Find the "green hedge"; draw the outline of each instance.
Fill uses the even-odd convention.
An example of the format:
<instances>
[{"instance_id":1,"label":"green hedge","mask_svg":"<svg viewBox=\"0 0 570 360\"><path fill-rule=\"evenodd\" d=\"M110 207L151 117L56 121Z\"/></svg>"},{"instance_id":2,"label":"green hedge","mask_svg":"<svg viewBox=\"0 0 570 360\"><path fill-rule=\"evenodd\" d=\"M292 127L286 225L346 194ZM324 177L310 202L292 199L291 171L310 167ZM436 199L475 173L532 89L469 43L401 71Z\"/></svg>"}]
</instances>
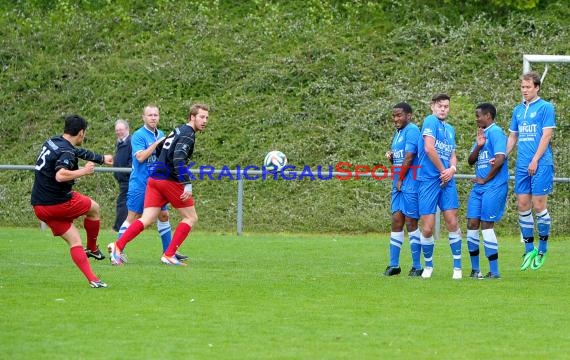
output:
<instances>
[{"instance_id":1,"label":"green hedge","mask_svg":"<svg viewBox=\"0 0 570 360\"><path fill-rule=\"evenodd\" d=\"M372 165L382 163L392 135L391 105L406 100L415 108L417 123L429 112L428 101L436 91L452 94L451 121L458 130L459 173L472 173L465 161L475 134L474 106L483 101L493 102L499 110L498 123L506 130L513 105L520 100L519 81L523 54L565 54L570 40L567 22L570 12L564 1L542 1L532 10L499 7L492 2L382 1L248 1L139 1L59 1L0 2L0 96L3 110L0 126L0 163L33 165L38 148L46 138L62 132L62 118L68 113L79 113L90 121L86 147L99 152L112 153L114 142L113 121L126 117L134 129L141 125L140 114L145 103L157 103L161 109L161 128L167 131L185 120L188 104L198 100L213 106L208 131L198 136L194 161L215 167L260 164L266 152L276 148L286 153L292 165L327 165L342 161ZM389 184L370 181L288 182L246 182L245 231L276 230L327 232L361 232L389 229ZM205 181L195 185L201 229L234 231L237 183ZM541 95L557 104L558 124L554 141L558 176L570 176L567 159L570 65L552 64ZM0 172L1 225L37 225L29 205L32 172ZM76 188L102 203L105 227L111 227L116 186L110 174L99 174L80 180ZM566 185L559 185L549 206L555 220L567 208L570 191ZM501 231L516 232L516 214L511 203ZM568 224L554 222L555 231L568 232ZM470 185L462 181L463 199Z\"/></svg>"}]
</instances>

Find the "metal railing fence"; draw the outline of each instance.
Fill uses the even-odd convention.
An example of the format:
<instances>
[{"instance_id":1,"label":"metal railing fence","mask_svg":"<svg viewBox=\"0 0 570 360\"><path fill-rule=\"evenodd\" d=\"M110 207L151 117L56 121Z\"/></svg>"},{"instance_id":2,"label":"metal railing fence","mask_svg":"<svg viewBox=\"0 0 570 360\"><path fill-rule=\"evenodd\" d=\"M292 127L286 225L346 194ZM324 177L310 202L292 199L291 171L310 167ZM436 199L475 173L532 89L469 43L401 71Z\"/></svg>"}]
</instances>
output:
<instances>
[{"instance_id":1,"label":"metal railing fence","mask_svg":"<svg viewBox=\"0 0 570 360\"><path fill-rule=\"evenodd\" d=\"M243 231L243 216L244 184L245 181L257 181L253 179L247 179L251 176L257 176L270 174L272 176L274 174L267 171L247 169L247 176L244 176L244 169L237 170L217 169L213 169L206 174L219 175L222 173L227 176L229 174L236 178L237 186L237 199L236 230L237 235L241 235ZM0 164L0 170L14 170L18 171L23 170L34 171L35 167L31 165L12 165ZM378 177L391 178L392 173L382 173L378 172L374 174L369 173L351 172L351 177L354 178L358 175L358 177L372 178L374 176ZM102 167L96 167L94 172L119 172L130 173L132 169L128 168ZM439 209L436 218L436 228L435 237L439 240L440 234L440 216ZM474 175L462 174L456 174L455 178L461 180L469 180L475 177ZM349 173L343 172L329 171L326 175L347 177ZM555 183L570 183L570 178L562 177L557 177L553 179ZM187 170L194 175L200 175L202 170L194 169ZM514 181L514 176L510 176L510 180ZM283 174L286 175L290 172L284 171ZM314 174L318 173L315 170Z\"/></svg>"}]
</instances>

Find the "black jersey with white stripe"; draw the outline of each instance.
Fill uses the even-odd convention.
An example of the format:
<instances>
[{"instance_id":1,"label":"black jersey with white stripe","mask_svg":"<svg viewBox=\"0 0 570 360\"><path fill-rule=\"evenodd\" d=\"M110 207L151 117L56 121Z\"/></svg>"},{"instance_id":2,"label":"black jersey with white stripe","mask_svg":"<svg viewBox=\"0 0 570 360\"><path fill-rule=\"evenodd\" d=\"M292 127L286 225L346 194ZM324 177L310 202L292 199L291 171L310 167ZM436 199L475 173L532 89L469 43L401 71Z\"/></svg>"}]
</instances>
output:
<instances>
[{"instance_id":1,"label":"black jersey with white stripe","mask_svg":"<svg viewBox=\"0 0 570 360\"><path fill-rule=\"evenodd\" d=\"M95 162L100 164L104 164L104 157L85 149L75 147L67 140L62 136L56 136L46 141L43 145L35 165L35 178L32 190L31 199L31 205L53 205L63 203L71 199L72 188L75 182L74 180L63 182L55 181L56 173L62 168L73 171L78 169L78 159Z\"/></svg>"},{"instance_id":2,"label":"black jersey with white stripe","mask_svg":"<svg viewBox=\"0 0 570 360\"><path fill-rule=\"evenodd\" d=\"M195 141L195 130L186 123L176 128L167 136L161 149L158 163L160 164L152 170L154 176L161 178L165 178L186 184L190 184L190 178L186 170L187 162L193 154Z\"/></svg>"}]
</instances>

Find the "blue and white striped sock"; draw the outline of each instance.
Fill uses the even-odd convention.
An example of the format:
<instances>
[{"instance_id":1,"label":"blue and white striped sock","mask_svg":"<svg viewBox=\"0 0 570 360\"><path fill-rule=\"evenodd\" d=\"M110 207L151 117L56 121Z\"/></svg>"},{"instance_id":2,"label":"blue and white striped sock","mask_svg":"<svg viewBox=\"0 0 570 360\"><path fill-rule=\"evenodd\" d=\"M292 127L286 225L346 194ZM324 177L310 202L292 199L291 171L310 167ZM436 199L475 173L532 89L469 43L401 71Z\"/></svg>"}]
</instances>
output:
<instances>
[{"instance_id":1,"label":"blue and white striped sock","mask_svg":"<svg viewBox=\"0 0 570 360\"><path fill-rule=\"evenodd\" d=\"M422 234L420 237L420 241L423 254L424 254L425 266L428 267L433 267L433 259L434 245L435 245L433 236L426 238Z\"/></svg>"},{"instance_id":2,"label":"blue and white striped sock","mask_svg":"<svg viewBox=\"0 0 570 360\"><path fill-rule=\"evenodd\" d=\"M534 250L534 219L532 215L532 211L530 209L526 211L519 211L519 224L520 228L525 244L525 252L527 253Z\"/></svg>"},{"instance_id":3,"label":"blue and white striped sock","mask_svg":"<svg viewBox=\"0 0 570 360\"><path fill-rule=\"evenodd\" d=\"M462 242L461 233L459 229L458 230L454 232L450 232L448 237L453 259L454 268L459 269L461 269L461 260Z\"/></svg>"},{"instance_id":4,"label":"blue and white striped sock","mask_svg":"<svg viewBox=\"0 0 570 360\"><path fill-rule=\"evenodd\" d=\"M391 232L390 237L390 266L394 267L398 267L399 265L400 252L404 241L404 231L398 232Z\"/></svg>"},{"instance_id":5,"label":"blue and white striped sock","mask_svg":"<svg viewBox=\"0 0 570 360\"><path fill-rule=\"evenodd\" d=\"M498 243L494 229L488 229L482 230L483 242L485 251L485 255L489 260L490 268L490 272L494 275L499 275L498 260Z\"/></svg>"},{"instance_id":6,"label":"blue and white striped sock","mask_svg":"<svg viewBox=\"0 0 570 360\"><path fill-rule=\"evenodd\" d=\"M547 243L549 236L550 231L551 219L548 210L544 208L544 210L536 214L537 220L537 224L539 236L539 242L538 251L544 253L547 251Z\"/></svg>"},{"instance_id":7,"label":"blue and white striped sock","mask_svg":"<svg viewBox=\"0 0 570 360\"><path fill-rule=\"evenodd\" d=\"M163 252L165 252L169 245L171 241L172 237L172 233L171 226L169 221L164 221L157 220L157 229L160 235L162 243Z\"/></svg>"},{"instance_id":8,"label":"blue and white striped sock","mask_svg":"<svg viewBox=\"0 0 570 360\"><path fill-rule=\"evenodd\" d=\"M421 260L421 245L420 240L421 232L418 227L414 232L408 233L410 244L411 255L412 261L412 267L415 269L422 269Z\"/></svg>"},{"instance_id":9,"label":"blue and white striped sock","mask_svg":"<svg viewBox=\"0 0 570 360\"><path fill-rule=\"evenodd\" d=\"M467 230L467 244L471 262L472 270L480 271L479 255L480 251L480 247L479 230Z\"/></svg>"},{"instance_id":10,"label":"blue and white striped sock","mask_svg":"<svg viewBox=\"0 0 570 360\"><path fill-rule=\"evenodd\" d=\"M131 224L125 220L120 227L118 233L117 239L120 239L123 234Z\"/></svg>"}]
</instances>

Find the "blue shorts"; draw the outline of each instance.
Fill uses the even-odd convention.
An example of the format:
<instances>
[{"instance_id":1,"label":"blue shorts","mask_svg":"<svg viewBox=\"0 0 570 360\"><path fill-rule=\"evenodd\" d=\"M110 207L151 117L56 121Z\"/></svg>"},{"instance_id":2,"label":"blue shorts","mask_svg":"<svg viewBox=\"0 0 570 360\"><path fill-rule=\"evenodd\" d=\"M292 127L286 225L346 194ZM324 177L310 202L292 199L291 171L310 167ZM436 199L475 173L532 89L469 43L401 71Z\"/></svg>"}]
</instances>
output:
<instances>
[{"instance_id":1,"label":"blue shorts","mask_svg":"<svg viewBox=\"0 0 570 360\"><path fill-rule=\"evenodd\" d=\"M437 206L442 211L459 208L459 200L455 180L454 178L443 187L440 186L441 182L439 178L419 181L418 194L420 200L419 203L419 212L420 216L432 214L436 214Z\"/></svg>"},{"instance_id":2,"label":"blue shorts","mask_svg":"<svg viewBox=\"0 0 570 360\"><path fill-rule=\"evenodd\" d=\"M392 190L392 194L391 205L391 210L392 214L399 211L407 217L415 219L419 219L418 197L418 193L410 193Z\"/></svg>"},{"instance_id":3,"label":"blue shorts","mask_svg":"<svg viewBox=\"0 0 570 360\"><path fill-rule=\"evenodd\" d=\"M527 168L517 168L515 172L515 181L514 194L520 194L545 195L551 194L553 188L554 172L554 165L544 165L538 166L534 176L529 176Z\"/></svg>"},{"instance_id":4,"label":"blue shorts","mask_svg":"<svg viewBox=\"0 0 570 360\"><path fill-rule=\"evenodd\" d=\"M142 214L144 209L145 191L140 189L135 189L129 188L127 195L127 200L126 204L128 210L138 214ZM166 205L162 207L162 210L168 210Z\"/></svg>"},{"instance_id":5,"label":"blue shorts","mask_svg":"<svg viewBox=\"0 0 570 360\"><path fill-rule=\"evenodd\" d=\"M466 215L467 219L479 219L488 222L498 222L502 217L504 213L508 191L508 183L499 186L491 187L474 186L471 191L469 196Z\"/></svg>"}]
</instances>

